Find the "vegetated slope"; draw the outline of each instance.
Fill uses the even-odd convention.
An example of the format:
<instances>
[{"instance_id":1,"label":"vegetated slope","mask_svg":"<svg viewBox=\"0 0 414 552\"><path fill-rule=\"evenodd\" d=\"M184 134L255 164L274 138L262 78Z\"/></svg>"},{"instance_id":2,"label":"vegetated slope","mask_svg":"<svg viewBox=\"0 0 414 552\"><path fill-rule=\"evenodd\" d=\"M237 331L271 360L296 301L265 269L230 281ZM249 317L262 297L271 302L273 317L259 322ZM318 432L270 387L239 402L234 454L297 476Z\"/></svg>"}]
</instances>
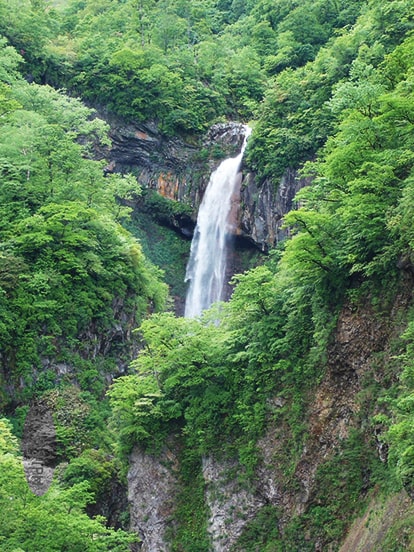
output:
<instances>
[{"instance_id":1,"label":"vegetated slope","mask_svg":"<svg viewBox=\"0 0 414 552\"><path fill-rule=\"evenodd\" d=\"M190 3L85 4L68 6L64 15L40 5L23 5L18 19L0 3L7 27L3 31L26 59L26 73L36 80L63 84L125 117L156 119L165 132L196 132L220 116L258 117L248 160L262 178L278 179L285 168L313 159L304 167L314 183L300 193L300 207L285 218L293 237L271 255L268 263L239 277L233 298L221 312L210 312L201 323L158 314L144 321L140 329L146 345L131 368L137 373L118 378L110 392L119 458L125 459L136 444L155 454L175 438L179 443L179 490L172 513L174 521L166 537L172 550L208 550L220 543L221 532L208 524L209 510L205 500L201 458L232 459L246 488L266 501L229 535L234 550L336 550L373 488L386 495L403 488L413 494L412 302L413 68L413 6L406 0L385 3L375 0L362 3L328 2ZM111 282L124 291L122 303L143 316L147 307L133 293L138 281L144 298L163 297L157 281L150 279L138 253L138 273L131 259L130 239L112 219L120 215L112 194L131 193L130 181L116 178L104 182L95 164L78 153L91 129L86 117L66 118L84 108L48 89L18 81L15 51L3 46L1 96L4 162L4 239L9 260L2 285L3 336L7 345L22 355L5 367L29 382L29 365L39 364L38 387L25 385L30 394L45 395L56 411L64 458L73 458L63 479L67 485L88 483L97 499L110 480L114 462L104 451L90 450L100 440L116 440L103 426L106 414L87 393L96 387L100 373L80 356L77 373L83 393L64 383L59 388L37 360L60 351L60 334L79 341L68 352L112 334L119 321L108 305L119 304ZM7 540L35 551L36 545L15 532L22 512L8 503ZM405 549L412 544L410 531L398 532L397 522L380 542L383 550ZM264 490L256 478L268 470L278 477L278 485ZM65 117L57 105L70 102ZM75 309L73 317L61 316L69 309ZM102 469L102 457L109 461L108 469ZM409 515L402 523L413 527Z\"/></svg>"},{"instance_id":2,"label":"vegetated slope","mask_svg":"<svg viewBox=\"0 0 414 552\"><path fill-rule=\"evenodd\" d=\"M41 400L55 415L57 445L56 461L72 460L88 449L78 468L99 478L100 485L87 483L72 472L60 480L45 498L30 493L24 477L22 463L8 424L1 421L2 448L0 452L1 550L103 550L128 550L128 544L137 537L105 528L104 518L94 520L86 515L85 506L117 485L118 469L110 448L111 439L107 429L108 407L104 395L106 386L116 374L125 370L135 346L132 330L148 313L164 308L167 292L159 271L147 262L136 239L120 225L130 210L119 205L119 198L134 197L141 191L134 177L115 175L104 177L103 162L93 161L95 148L106 141L107 126L78 100L71 99L47 86L26 83L17 70L22 57L2 38L0 44L0 399L1 409L12 417L15 431L21 436L21 424L32 401Z\"/></svg>"},{"instance_id":3,"label":"vegetated slope","mask_svg":"<svg viewBox=\"0 0 414 552\"><path fill-rule=\"evenodd\" d=\"M315 145L326 144L305 168L315 181L298 195L300 207L285 218L294 235L268 264L242 276L232 299L222 315L219 329L207 324L219 314L206 315L206 325L163 317L143 323L142 330L149 351L141 353L134 365L139 373L117 380L111 393L115 415L127 406L119 422L122 449L129 452L136 441L151 451L164 443L167 435L183 433L189 457L223 456L223 451L239 460L256 493L254 479L261 471L262 455L279 464L284 487L269 498L269 508L260 512L234 546L235 550L270 549L306 550L338 548L353 517L376 484L386 494L402 485L412 494L411 368L412 292L411 194L413 163L412 73L414 49L412 35L413 7L401 1L386 9L372 1L352 29L320 50L313 62L295 70L284 71L275 79L273 95L269 94L250 152L264 176L277 175L290 160L298 164L311 154ZM191 542L192 526L186 503L178 501L176 517L182 524L172 539L178 551L180 542ZM399 534L397 524L382 541L383 549L392 550L410 546L410 532ZM258 439L274 426L284 428L278 436L284 447L257 448ZM311 145L308 150L283 150L279 124L298 146L303 135ZM207 528L215 543L214 528L205 519L203 549L209 550ZM194 462L192 476L181 484L190 489L202 467ZM194 495L193 509L202 512L198 494ZM313 140L312 129L317 130L320 122L320 142ZM274 162L267 168L264 155ZM293 93L298 103L288 104ZM134 410L128 402L141 405ZM411 528L411 517L404 522Z\"/></svg>"},{"instance_id":4,"label":"vegetated slope","mask_svg":"<svg viewBox=\"0 0 414 552\"><path fill-rule=\"evenodd\" d=\"M179 0L130 0L121 3L105 1L67 2L56 9L42 1L35 4L24 2L15 10L10 10L7 3L1 4L1 31L22 54L26 61L25 72L37 82L45 82L58 87L65 86L74 93L117 114L136 121L155 120L165 132L194 133L204 129L218 118L233 117L247 120L253 117L270 80L283 69L298 67L313 59L322 45L337 31L354 23L362 2L328 1L291 1L227 2L220 0L199 0L190 3Z\"/></svg>"},{"instance_id":5,"label":"vegetated slope","mask_svg":"<svg viewBox=\"0 0 414 552\"><path fill-rule=\"evenodd\" d=\"M119 205L116 199L141 193L134 177L112 175L104 178L103 163L92 160L94 147L105 138L105 124L100 119L91 118L92 112L77 100L70 99L46 86L30 85L13 73L19 60L18 54L3 41L1 52L3 65L9 71L3 75L1 155L2 183L1 193L2 273L2 322L1 331L4 378L11 387L33 387L37 378L33 367L59 354L65 362L64 349L74 351L82 341L86 357L109 357L112 346L121 353L122 341L128 337L133 326L150 310L162 307L166 294L156 269L147 265L138 242L119 224L128 214L128 209ZM45 377L45 370L40 370L41 379Z\"/></svg>"}]
</instances>

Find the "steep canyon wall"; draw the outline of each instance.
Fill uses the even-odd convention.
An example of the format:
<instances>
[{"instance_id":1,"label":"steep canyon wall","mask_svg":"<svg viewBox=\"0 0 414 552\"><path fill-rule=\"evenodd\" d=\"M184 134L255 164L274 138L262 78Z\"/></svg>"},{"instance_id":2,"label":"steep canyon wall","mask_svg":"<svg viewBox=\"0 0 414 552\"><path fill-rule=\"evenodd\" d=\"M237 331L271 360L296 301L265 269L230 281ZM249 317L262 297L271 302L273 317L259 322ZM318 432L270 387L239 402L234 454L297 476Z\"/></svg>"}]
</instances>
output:
<instances>
[{"instance_id":1,"label":"steep canyon wall","mask_svg":"<svg viewBox=\"0 0 414 552\"><path fill-rule=\"evenodd\" d=\"M237 460L207 456L202 459L201 471L204 482L205 503L208 514L207 530L213 552L227 552L245 550L239 542L248 527L270 511L277 512L276 528L282 536L294 519L305 519L309 510L319 504L323 490L319 488L318 473L333 462L354 431L370 445L372 453L381 463L386 461L387 449L368 420L375 414L370 408L367 381L377 385L390 385L386 375L395 344L404 328L404 314L412 303L413 282L407 271L405 286L383 312L375 312L369 300L355 305L349 302L341 309L321 373L325 375L307 398L303 417L306 428L300 447L291 445L298 438L292 435L283 413L291 407L281 395L269 399L269 415L266 432L257 444L261 457L254 476L248 483L237 475L243 471ZM153 127L114 127L110 170L133 171L144 187L187 207L187 212L173 212L167 223L186 236L191 233L210 174L222 159L238 151L242 139L239 124L215 124L200 144L189 144L179 139L167 140L161 137ZM176 527L175 508L181 485L179 451L181 445L169 444L158 458L137 449L132 453L128 478L131 525L143 538L142 552L171 551L170 536ZM283 217L292 207L295 195L308 181L299 177L295 170L287 171L277 186L268 180L259 184L256 176L245 168L234 202L233 217L235 237L247 241L257 250L266 252L286 236L282 223ZM362 549L368 552L378 550L383 536L380 522L372 545ZM327 550L326 543L309 534L309 542L320 552ZM353 542L352 531L344 543ZM365 541L368 537L358 534L358 538ZM401 501L407 500L404 492Z\"/></svg>"},{"instance_id":2,"label":"steep canyon wall","mask_svg":"<svg viewBox=\"0 0 414 552\"><path fill-rule=\"evenodd\" d=\"M208 456L203 459L201 470L204 480L204 493L208 514L207 528L212 552L234 552L247 551L238 541L248 526L270 509L277 513L274 523L281 536L293 519L305 519L311 508L315 508L326 490L320 488L318 473L327 468L354 431L362 436L379 462L386 462L387 452L376 428L370 422L378 407L370 403L370 385L389 386L389 366L395 354L395 348L405 324L404 315L412 305L413 278L409 276L392 303L381 312L373 308L369 300L357 307L350 302L346 303L340 312L327 353L323 379L312 390L307 400L303 418L306 428L300 449L295 450L291 428L283 422L283 410L290 407L281 395L269 399L267 430L257 444L261 456L253 477L248 480L242 478L243 469L236 459ZM180 466L177 453L166 448L160 457L147 456L138 448L132 455L129 479L132 528L139 531L143 538L142 552L170 551L171 547L166 536L174 521L174 505L180 486ZM376 520L375 525L370 528L367 518L355 523L344 536L344 550L371 552L380 550L391 522L387 517L392 512L394 523L402 519L401 504L411 505L404 490L385 504L376 500L376 489L366 486L366 497L372 501L369 507ZM309 544L314 551L338 550L308 533ZM349 466L342 460L345 477ZM360 465L357 469L368 470L368 466Z\"/></svg>"},{"instance_id":3,"label":"steep canyon wall","mask_svg":"<svg viewBox=\"0 0 414 552\"><path fill-rule=\"evenodd\" d=\"M191 235L197 216L197 212L211 174L223 158L237 154L243 141L243 125L236 123L221 123L213 126L198 144L189 143L179 138L167 139L160 134L154 125L122 125L118 122L112 125L111 137L113 145L109 153L110 162L107 171L133 172L145 189L153 190L165 198L181 203L189 208L181 213L177 210L170 218L169 224L187 236ZM234 223L234 234L240 238L247 240L264 253L286 236L285 231L282 227L282 217L291 209L294 196L298 190L308 183L306 179L300 178L294 170L288 170L276 187L274 182L266 181L259 185L256 176L245 167L239 189L239 196L235 198Z\"/></svg>"}]
</instances>

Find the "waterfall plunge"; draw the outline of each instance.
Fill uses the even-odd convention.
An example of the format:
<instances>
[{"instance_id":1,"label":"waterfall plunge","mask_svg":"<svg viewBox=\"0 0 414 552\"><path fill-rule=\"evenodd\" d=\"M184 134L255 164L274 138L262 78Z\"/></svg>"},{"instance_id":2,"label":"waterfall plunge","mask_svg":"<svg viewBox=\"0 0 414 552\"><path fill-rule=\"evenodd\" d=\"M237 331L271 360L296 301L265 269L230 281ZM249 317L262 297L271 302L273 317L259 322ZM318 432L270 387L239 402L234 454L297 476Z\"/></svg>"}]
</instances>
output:
<instances>
[{"instance_id":1,"label":"waterfall plunge","mask_svg":"<svg viewBox=\"0 0 414 552\"><path fill-rule=\"evenodd\" d=\"M190 258L187 266L186 280L191 282L187 293L185 309L185 316L191 318L199 316L203 310L208 309L213 303L222 299L226 266L226 243L230 228L228 220L231 209L231 199L238 181L242 158L251 129L246 125L244 142L240 153L237 157L225 159L211 175L209 182L199 209L196 228L191 246Z\"/></svg>"}]
</instances>

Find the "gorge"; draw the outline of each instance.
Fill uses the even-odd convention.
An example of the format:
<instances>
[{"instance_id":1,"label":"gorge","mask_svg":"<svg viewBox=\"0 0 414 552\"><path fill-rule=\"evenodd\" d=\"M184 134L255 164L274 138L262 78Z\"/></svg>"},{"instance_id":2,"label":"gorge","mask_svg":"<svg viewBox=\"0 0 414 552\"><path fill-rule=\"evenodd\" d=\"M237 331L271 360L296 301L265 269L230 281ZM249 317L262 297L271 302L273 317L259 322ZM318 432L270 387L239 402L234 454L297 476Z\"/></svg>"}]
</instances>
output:
<instances>
[{"instance_id":1,"label":"gorge","mask_svg":"<svg viewBox=\"0 0 414 552\"><path fill-rule=\"evenodd\" d=\"M0 550L6 552L395 552L414 550L414 72L414 8L412 0L87 0L0 0ZM202 217L210 189L232 166L230 224L221 219L216 226L230 234L212 248L215 255L231 240L226 263L220 261L220 292L201 303L207 284L200 277L194 314L185 316L185 274L194 237L193 255L217 209L207 208L207 222ZM248 121L253 130L240 160L246 126L239 121ZM210 263L203 247L200 266ZM220 297L220 308L208 306Z\"/></svg>"},{"instance_id":2,"label":"gorge","mask_svg":"<svg viewBox=\"0 0 414 552\"><path fill-rule=\"evenodd\" d=\"M105 153L109 159L108 170L124 173L132 170L146 189L155 191L165 198L189 207L189 212L184 209L182 213L173 214L162 220L186 235L192 234L200 205L212 171L217 168L223 155L233 155L242 148L243 124L232 122L213 124L202 138L198 148L178 138L171 140L161 135L155 126L147 125L122 124L112 117L110 134L112 142L111 150ZM241 186L239 219L234 232L249 241L260 250L266 251L284 238L286 234L281 227L283 215L291 209L294 196L300 188L309 183L309 179L301 176L293 169L287 169L277 184L269 180L259 183L256 174L244 169L244 178ZM217 149L221 155L217 159Z\"/></svg>"},{"instance_id":3,"label":"gorge","mask_svg":"<svg viewBox=\"0 0 414 552\"><path fill-rule=\"evenodd\" d=\"M136 173L144 189L144 194L133 206L137 222L146 214L156 223L153 229L147 220L139 234L145 242L154 243L154 233L159 226L171 229L185 239L193 238L198 212L212 172L217 169L224 156L235 156L243 145L244 125L234 122L214 124L202 137L198 148L177 138L170 140L163 137L152 125L125 125L111 118L112 149L106 153L109 160L107 171L124 173L130 171ZM242 272L256 263L260 253L266 253L286 238L287 230L282 228L283 217L292 207L295 194L311 180L307 177L299 176L297 171L288 168L276 186L270 179L259 183L256 174L242 166L241 181L237 184L239 193L238 207L232 210L233 219L230 234L234 246L229 256L225 282L229 282L234 274ZM172 284L177 314L183 314L187 288L176 281L184 278L189 253L187 249L175 263L173 270L178 274ZM147 251L149 258L158 264L161 260L152 246ZM226 299L230 296L232 288L227 285L223 294ZM167 278L171 274L172 266L160 264L166 270Z\"/></svg>"},{"instance_id":4,"label":"gorge","mask_svg":"<svg viewBox=\"0 0 414 552\"><path fill-rule=\"evenodd\" d=\"M267 404L266 432L257 443L259 459L247 488L243 483L244 465L234 458L221 458L220 451L205 455L188 483L181 480L184 442L172 435L158 454L146 453L139 446L131 452L128 482L132 526L143 538L142 551L171 550L169 535L177 530L177 508L187 484L194 493L194 481L202 476L203 497L202 502L207 521L206 531L209 549L219 552L251 550L242 546L244 535L257 520L266 520L282 534L305 513L326 502L325 490L319 488L320 474L324 469L338 471L339 485L353 485L352 479L355 475L340 469L334 463L347 456L347 442L356 434L363 435L362 441L370 439L363 428L368 419L358 413L363 406L364 382L385 368L390 359L390 351L399 339L398 322L390 322L396 314L407 313L411 302L411 278L408 272L403 275L404 284L394 303L382 304L383 312L375 314L366 298L355 312L352 301L342 305L337 321L329 316L323 323L330 334L330 342L324 379L312 388L312 396L301 415L306 419L309 432L304 441L302 452L298 457L289 458L283 455L295 438L288 428L290 423L285 417L285 409L295 409L294 401L285 385L280 385L278 393ZM257 194L259 190L263 208L273 218L271 228L276 228L293 203L278 203L274 196L292 198L302 188L312 183L309 178L299 179L287 171L276 190L258 187L251 173L243 173L242 194L250 193L255 199L247 202L253 208L247 219L252 220L257 208ZM364 530L358 527L358 538L352 531L344 545L344 551L355 538L374 543L372 550L382 541L379 533L389 514L397 525L401 515L400 509L407 499L402 492L382 512L379 498L373 498L370 511L377 519L377 526ZM376 461L364 445L359 444L361 457L355 462L373 462L377 465L368 469L382 471L381 463L387 461L381 436L374 445L378 455ZM266 319L269 307L260 303L260 286L270 284L259 279L252 291L257 297L258 310L257 317ZM274 245L287 235L276 230L272 235L266 234L266 242ZM224 136L234 127L230 125L211 129L209 135ZM171 196L177 198L186 189L180 183ZM293 545L305 550L308 545L306 538ZM256 353L262 359L270 343L262 342L263 350ZM324 551L324 541L315 537L317 550ZM243 218L240 214L235 234L242 232ZM253 329L250 341L245 344L247 350L257 338ZM266 250L269 246L257 240L257 248ZM333 514L333 523L342 516L338 513ZM162 182L161 193L169 189ZM290 473L289 462L296 467ZM336 513L333 503L328 509ZM272 532L271 526L266 526L266 531ZM256 218L255 229L260 226Z\"/></svg>"}]
</instances>

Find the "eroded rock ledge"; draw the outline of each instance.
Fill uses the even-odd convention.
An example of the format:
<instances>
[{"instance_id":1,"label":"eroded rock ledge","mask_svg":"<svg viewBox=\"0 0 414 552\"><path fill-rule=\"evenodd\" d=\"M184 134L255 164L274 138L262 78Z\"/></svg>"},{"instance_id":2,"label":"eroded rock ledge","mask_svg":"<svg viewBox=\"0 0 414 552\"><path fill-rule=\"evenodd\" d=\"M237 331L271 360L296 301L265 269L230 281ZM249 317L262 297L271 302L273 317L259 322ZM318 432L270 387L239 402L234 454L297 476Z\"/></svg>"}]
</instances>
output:
<instances>
[{"instance_id":1,"label":"eroded rock ledge","mask_svg":"<svg viewBox=\"0 0 414 552\"><path fill-rule=\"evenodd\" d=\"M192 231L199 207L211 174L223 158L235 155L239 152L243 141L243 124L233 122L219 123L212 126L203 138L195 143L189 143L180 138L165 138L153 124L136 125L113 122L111 132L112 148L108 155L110 160L106 171L133 172L144 187L155 191L165 198L182 203L187 206L189 214L176 214L171 216L170 225L187 236ZM237 199L239 206L234 227L235 235L246 239L262 251L266 251L285 237L286 232L282 227L282 218L292 207L294 197L299 189L308 183L306 179L299 178L295 171L289 169L278 184L267 180L259 185L255 174L244 168Z\"/></svg>"}]
</instances>

